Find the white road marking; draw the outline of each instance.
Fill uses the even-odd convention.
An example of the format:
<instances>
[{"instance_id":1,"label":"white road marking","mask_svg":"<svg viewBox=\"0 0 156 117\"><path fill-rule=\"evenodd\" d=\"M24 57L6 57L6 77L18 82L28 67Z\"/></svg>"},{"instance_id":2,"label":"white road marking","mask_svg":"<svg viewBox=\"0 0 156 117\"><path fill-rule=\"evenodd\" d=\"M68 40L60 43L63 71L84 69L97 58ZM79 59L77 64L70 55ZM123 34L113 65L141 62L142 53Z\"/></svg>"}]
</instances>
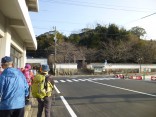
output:
<instances>
[{"instance_id":1,"label":"white road marking","mask_svg":"<svg viewBox=\"0 0 156 117\"><path fill-rule=\"evenodd\" d=\"M75 79L71 79L74 81L79 82L79 81Z\"/></svg>"},{"instance_id":2,"label":"white road marking","mask_svg":"<svg viewBox=\"0 0 156 117\"><path fill-rule=\"evenodd\" d=\"M77 117L77 116L68 103L63 96L60 96L60 97L63 102L65 106L69 112L71 116L72 117Z\"/></svg>"},{"instance_id":3,"label":"white road marking","mask_svg":"<svg viewBox=\"0 0 156 117\"><path fill-rule=\"evenodd\" d=\"M72 82L72 81L68 79L65 81L71 82Z\"/></svg>"},{"instance_id":4,"label":"white road marking","mask_svg":"<svg viewBox=\"0 0 156 117\"><path fill-rule=\"evenodd\" d=\"M90 81L95 80L93 81L106 80L117 80L117 78L89 78L87 79L67 79L61 80L57 81L59 80L54 80L55 83L63 82L61 83L70 82L75 82L84 81L82 82L86 81Z\"/></svg>"},{"instance_id":5,"label":"white road marking","mask_svg":"<svg viewBox=\"0 0 156 117\"><path fill-rule=\"evenodd\" d=\"M61 93L55 85L54 86L54 87L56 91L58 94Z\"/></svg>"},{"instance_id":6,"label":"white road marking","mask_svg":"<svg viewBox=\"0 0 156 117\"><path fill-rule=\"evenodd\" d=\"M94 78L91 80L98 80L98 78Z\"/></svg>"},{"instance_id":7,"label":"white road marking","mask_svg":"<svg viewBox=\"0 0 156 117\"><path fill-rule=\"evenodd\" d=\"M65 82L67 82L63 80L59 80L64 83Z\"/></svg>"},{"instance_id":8,"label":"white road marking","mask_svg":"<svg viewBox=\"0 0 156 117\"><path fill-rule=\"evenodd\" d=\"M54 83L58 83L58 81L56 80L54 80Z\"/></svg>"},{"instance_id":9,"label":"white road marking","mask_svg":"<svg viewBox=\"0 0 156 117\"><path fill-rule=\"evenodd\" d=\"M81 81L87 81L84 79L77 79Z\"/></svg>"},{"instance_id":10,"label":"white road marking","mask_svg":"<svg viewBox=\"0 0 156 117\"><path fill-rule=\"evenodd\" d=\"M111 87L124 90L137 93L147 95L152 97L156 97L156 95L151 94L147 93L134 90L124 88L116 86L106 84L98 82L92 81L91 80L88 82L91 82L102 85Z\"/></svg>"},{"instance_id":11,"label":"white road marking","mask_svg":"<svg viewBox=\"0 0 156 117\"><path fill-rule=\"evenodd\" d=\"M68 103L63 96L60 96L61 99L67 109L71 116L72 117L77 117L77 116ZM61 93L55 85L54 86L54 87L57 93Z\"/></svg>"},{"instance_id":12,"label":"white road marking","mask_svg":"<svg viewBox=\"0 0 156 117\"><path fill-rule=\"evenodd\" d=\"M115 80L119 80L121 78L111 78L109 79Z\"/></svg>"},{"instance_id":13,"label":"white road marking","mask_svg":"<svg viewBox=\"0 0 156 117\"><path fill-rule=\"evenodd\" d=\"M97 80L108 80L108 78L100 78Z\"/></svg>"}]
</instances>

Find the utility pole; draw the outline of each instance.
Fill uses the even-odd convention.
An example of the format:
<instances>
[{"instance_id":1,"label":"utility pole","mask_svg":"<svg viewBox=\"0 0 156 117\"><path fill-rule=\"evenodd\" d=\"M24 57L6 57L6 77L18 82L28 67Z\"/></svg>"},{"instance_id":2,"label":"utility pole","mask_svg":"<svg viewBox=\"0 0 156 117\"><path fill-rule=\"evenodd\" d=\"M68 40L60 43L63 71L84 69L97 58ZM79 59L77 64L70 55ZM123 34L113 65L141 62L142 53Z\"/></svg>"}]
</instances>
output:
<instances>
[{"instance_id":1,"label":"utility pole","mask_svg":"<svg viewBox=\"0 0 156 117\"><path fill-rule=\"evenodd\" d=\"M139 66L140 64L139 73L141 74L142 71L141 68L142 70L141 66L142 58L137 59L139 60Z\"/></svg>"},{"instance_id":2,"label":"utility pole","mask_svg":"<svg viewBox=\"0 0 156 117\"><path fill-rule=\"evenodd\" d=\"M54 28L55 37L54 35L54 42L55 40L54 47L55 47L54 50L54 62L56 62L56 44L57 40L56 36L57 34L56 30L56 26L52 28Z\"/></svg>"},{"instance_id":3,"label":"utility pole","mask_svg":"<svg viewBox=\"0 0 156 117\"><path fill-rule=\"evenodd\" d=\"M54 38L55 43L54 44L54 75L56 75L56 44L57 40L56 36L57 34L56 30L56 26L53 27L55 35Z\"/></svg>"}]
</instances>

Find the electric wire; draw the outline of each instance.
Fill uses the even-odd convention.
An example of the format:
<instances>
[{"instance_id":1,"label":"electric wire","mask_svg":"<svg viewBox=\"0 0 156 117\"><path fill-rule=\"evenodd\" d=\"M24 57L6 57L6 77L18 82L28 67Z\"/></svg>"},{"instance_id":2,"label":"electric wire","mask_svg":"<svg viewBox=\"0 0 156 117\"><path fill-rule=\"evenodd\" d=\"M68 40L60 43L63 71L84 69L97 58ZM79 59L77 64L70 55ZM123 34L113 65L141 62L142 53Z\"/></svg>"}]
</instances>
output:
<instances>
[{"instance_id":1,"label":"electric wire","mask_svg":"<svg viewBox=\"0 0 156 117\"><path fill-rule=\"evenodd\" d=\"M139 9L135 7L123 6L111 5L99 3L99 4L91 2L83 2L70 0L66 1L52 0L48 0L50 1L45 1L49 3L62 4L70 5L79 6L87 7L100 8L108 9L117 10L127 11L142 12L148 12L155 11L156 9L142 8L138 8L143 10L133 10L135 9ZM120 8L115 8L115 7L119 7ZM127 8L131 8L132 9L127 9ZM145 10L147 11L142 11ZM121 8L122 7L124 8Z\"/></svg>"},{"instance_id":2,"label":"electric wire","mask_svg":"<svg viewBox=\"0 0 156 117\"><path fill-rule=\"evenodd\" d=\"M117 7L122 7L124 8L124 6L118 6L108 5L106 6L111 6L111 8L107 7L103 7L107 4L102 4L98 3L97 5L97 3L89 2L81 2L73 0L63 1L60 2L59 0L41 0L42 3L42 1L45 2L51 3L62 4L70 5L81 6L87 7L100 8L108 9L117 10L127 11L140 12L146 12L148 11L137 10L129 9L114 8ZM56 21L44 20L40 20L42 21L49 22L60 23L69 24L73 24L77 25L78 23L78 25L82 23L75 22L65 21ZM124 25L124 26L129 23L135 22L146 18L156 14L156 12L153 13L145 16L144 16L136 20L131 21L125 24ZM40 27L40 28L35 26L34 28L37 29L41 30L44 29L48 29L50 28L46 28ZM136 8L134 7L127 7L130 8ZM74 32L72 31L65 31L68 32ZM145 9L144 7L143 9ZM46 11L48 11L47 9ZM38 19L37 21L39 21Z\"/></svg>"}]
</instances>

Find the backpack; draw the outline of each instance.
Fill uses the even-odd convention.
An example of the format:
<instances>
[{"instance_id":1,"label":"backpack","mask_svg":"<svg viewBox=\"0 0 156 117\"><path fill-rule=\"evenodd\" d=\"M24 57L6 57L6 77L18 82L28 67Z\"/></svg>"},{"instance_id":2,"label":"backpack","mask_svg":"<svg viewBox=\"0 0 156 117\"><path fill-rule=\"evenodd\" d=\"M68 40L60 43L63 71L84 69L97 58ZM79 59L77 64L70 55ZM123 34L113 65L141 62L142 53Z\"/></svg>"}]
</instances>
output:
<instances>
[{"instance_id":1,"label":"backpack","mask_svg":"<svg viewBox=\"0 0 156 117\"><path fill-rule=\"evenodd\" d=\"M52 95L53 85L48 81L46 82L45 78L47 77L44 75L38 74L34 77L33 82L31 88L32 92L32 96L35 98L44 98L46 95L48 97Z\"/></svg>"}]
</instances>

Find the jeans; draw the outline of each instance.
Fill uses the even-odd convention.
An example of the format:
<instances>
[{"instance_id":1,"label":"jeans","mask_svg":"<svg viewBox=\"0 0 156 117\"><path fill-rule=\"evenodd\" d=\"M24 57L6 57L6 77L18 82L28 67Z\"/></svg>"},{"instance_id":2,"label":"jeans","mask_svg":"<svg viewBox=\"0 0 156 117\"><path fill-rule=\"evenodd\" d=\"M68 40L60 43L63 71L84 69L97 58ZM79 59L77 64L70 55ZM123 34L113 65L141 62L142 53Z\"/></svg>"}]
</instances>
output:
<instances>
[{"instance_id":1,"label":"jeans","mask_svg":"<svg viewBox=\"0 0 156 117\"><path fill-rule=\"evenodd\" d=\"M37 98L38 104L38 110L37 117L42 117L43 108L45 108L45 117L52 117L50 115L51 111L52 97L51 96L49 97L44 97L43 99Z\"/></svg>"},{"instance_id":2,"label":"jeans","mask_svg":"<svg viewBox=\"0 0 156 117\"><path fill-rule=\"evenodd\" d=\"M0 117L24 117L24 108L22 108L18 109L6 110L0 110Z\"/></svg>"}]
</instances>

